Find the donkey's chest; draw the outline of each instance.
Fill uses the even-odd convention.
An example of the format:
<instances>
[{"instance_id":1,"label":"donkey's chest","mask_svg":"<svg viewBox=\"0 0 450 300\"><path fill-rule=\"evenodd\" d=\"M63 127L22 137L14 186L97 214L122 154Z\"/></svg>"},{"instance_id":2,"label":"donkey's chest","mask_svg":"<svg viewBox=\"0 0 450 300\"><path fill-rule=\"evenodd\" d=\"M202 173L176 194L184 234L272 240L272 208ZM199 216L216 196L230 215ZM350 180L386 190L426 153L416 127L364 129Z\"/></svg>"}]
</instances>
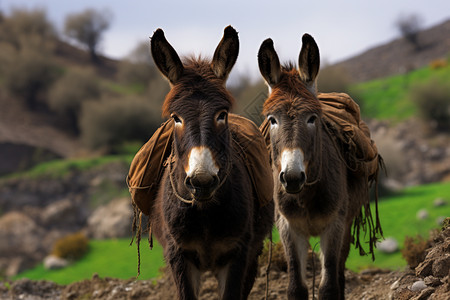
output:
<instances>
[{"instance_id":1,"label":"donkey's chest","mask_svg":"<svg viewBox=\"0 0 450 300\"><path fill-rule=\"evenodd\" d=\"M196 266L200 269L213 269L224 266L243 240L244 236L234 224L227 224L216 219L216 222L205 223L187 222L181 228L177 228L176 232L171 235L177 245ZM240 230L246 227L244 223Z\"/></svg>"},{"instance_id":2,"label":"donkey's chest","mask_svg":"<svg viewBox=\"0 0 450 300\"><path fill-rule=\"evenodd\" d=\"M230 247L235 247L236 242L242 239L245 233L249 231L252 219L246 209L235 210L231 210L226 207L218 207L218 208L207 210L199 210L194 208L184 209L180 209L177 213L167 216L167 223L169 227L170 234L173 239L181 248L201 252L205 249L209 252L210 248L220 252L228 251Z\"/></svg>"},{"instance_id":3,"label":"donkey's chest","mask_svg":"<svg viewBox=\"0 0 450 300\"><path fill-rule=\"evenodd\" d=\"M291 228L306 235L316 236L321 234L329 224L333 222L335 218L339 215L339 208L334 201L326 201L327 199L312 197L314 198L305 197L307 198L297 197L290 197L282 196L277 199L279 212L287 219Z\"/></svg>"}]
</instances>

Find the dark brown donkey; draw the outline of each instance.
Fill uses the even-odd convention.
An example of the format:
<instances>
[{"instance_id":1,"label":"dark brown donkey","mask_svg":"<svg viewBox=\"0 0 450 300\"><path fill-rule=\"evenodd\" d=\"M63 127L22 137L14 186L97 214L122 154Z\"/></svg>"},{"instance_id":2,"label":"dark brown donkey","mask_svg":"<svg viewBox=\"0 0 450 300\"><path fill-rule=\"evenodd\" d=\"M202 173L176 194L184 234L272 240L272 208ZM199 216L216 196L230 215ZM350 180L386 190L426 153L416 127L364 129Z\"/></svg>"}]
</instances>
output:
<instances>
[{"instance_id":1,"label":"dark brown donkey","mask_svg":"<svg viewBox=\"0 0 450 300\"><path fill-rule=\"evenodd\" d=\"M353 219L359 216L364 203L368 203L368 177L350 171L324 122L321 105L317 97L316 80L319 70L319 50L313 38L305 33L299 59L298 70L291 65L282 67L273 46L272 40L268 39L262 43L258 55L259 68L270 89L270 94L263 107L263 112L270 124L270 137L273 175L275 183L274 196L277 212L277 224L288 261L289 280L288 299L308 299L308 290L305 280L307 256L310 236L320 236L320 242L322 266L322 277L319 290L319 299L344 299L345 284L344 269L352 237L351 230Z\"/></svg>"},{"instance_id":2,"label":"dark brown donkey","mask_svg":"<svg viewBox=\"0 0 450 300\"><path fill-rule=\"evenodd\" d=\"M163 107L163 115L172 118L174 123L174 139L168 168L163 176L153 212L150 218L153 231L156 237L163 246L165 259L171 269L180 299L194 299L198 297L201 272L211 270L218 278L220 299L246 299L253 285L257 271L257 258L262 249L264 239L270 232L273 224L274 204L259 206L243 158L232 145L232 133L228 125L228 115L233 103L233 98L225 87L226 80L238 56L239 44L237 32L230 26L224 29L224 35L214 54L212 61L197 59L188 59L182 62L176 52L167 41L162 30L158 29L151 39L151 52L156 65L171 84L171 89L166 97ZM265 146L261 136L261 145Z\"/></svg>"}]
</instances>

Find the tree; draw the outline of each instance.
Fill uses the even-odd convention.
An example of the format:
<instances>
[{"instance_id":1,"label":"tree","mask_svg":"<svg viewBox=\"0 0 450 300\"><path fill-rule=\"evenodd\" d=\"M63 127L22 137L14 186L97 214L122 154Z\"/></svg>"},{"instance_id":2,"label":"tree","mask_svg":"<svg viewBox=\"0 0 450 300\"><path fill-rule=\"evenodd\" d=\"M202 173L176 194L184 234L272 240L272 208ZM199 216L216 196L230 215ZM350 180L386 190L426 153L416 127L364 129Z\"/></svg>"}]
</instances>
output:
<instances>
[{"instance_id":1,"label":"tree","mask_svg":"<svg viewBox=\"0 0 450 300\"><path fill-rule=\"evenodd\" d=\"M65 21L65 26L64 31L67 36L76 40L82 45L86 46L91 56L92 61L98 62L97 49L105 31L109 28L111 20L111 15L110 11L105 10L101 12L93 9L86 9L84 12L78 13L68 15Z\"/></svg>"},{"instance_id":2,"label":"tree","mask_svg":"<svg viewBox=\"0 0 450 300\"><path fill-rule=\"evenodd\" d=\"M414 46L416 50L420 50L420 44L418 38L418 33L420 32L422 25L422 18L416 14L411 14L409 15L403 15L398 18L396 22L396 26L400 32L403 37Z\"/></svg>"}]
</instances>

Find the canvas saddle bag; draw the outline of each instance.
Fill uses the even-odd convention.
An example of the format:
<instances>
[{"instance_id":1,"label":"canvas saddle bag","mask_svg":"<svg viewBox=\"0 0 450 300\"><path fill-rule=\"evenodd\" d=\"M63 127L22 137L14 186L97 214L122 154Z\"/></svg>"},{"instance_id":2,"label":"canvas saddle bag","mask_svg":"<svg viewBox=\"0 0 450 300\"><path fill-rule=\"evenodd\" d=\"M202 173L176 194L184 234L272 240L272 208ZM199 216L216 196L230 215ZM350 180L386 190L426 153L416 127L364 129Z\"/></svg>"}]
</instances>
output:
<instances>
[{"instance_id":1,"label":"canvas saddle bag","mask_svg":"<svg viewBox=\"0 0 450 300\"><path fill-rule=\"evenodd\" d=\"M161 178L168 163L172 145L174 124L172 120L168 120L159 127L147 143L145 143L137 153L132 161L126 180L133 203L140 211L147 215L151 215L152 206L155 201ZM265 142L258 128L252 121L234 114L229 114L228 122L231 133L233 149L238 152L244 162L253 185L253 190L257 198L260 205L265 205L272 200L273 188L273 182L271 166L269 162L269 154L267 151Z\"/></svg>"}]
</instances>

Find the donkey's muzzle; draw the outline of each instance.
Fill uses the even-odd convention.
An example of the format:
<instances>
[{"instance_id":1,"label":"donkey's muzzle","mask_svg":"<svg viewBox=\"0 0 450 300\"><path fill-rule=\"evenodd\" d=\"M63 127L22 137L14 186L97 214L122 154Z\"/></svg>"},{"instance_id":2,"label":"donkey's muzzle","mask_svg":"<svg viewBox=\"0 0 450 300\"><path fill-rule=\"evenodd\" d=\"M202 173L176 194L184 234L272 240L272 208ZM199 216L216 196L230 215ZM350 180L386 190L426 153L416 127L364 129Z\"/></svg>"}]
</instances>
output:
<instances>
[{"instance_id":1,"label":"donkey's muzzle","mask_svg":"<svg viewBox=\"0 0 450 300\"><path fill-rule=\"evenodd\" d=\"M213 175L209 173L205 172L196 172L191 176L187 176L184 183L185 185L197 201L207 200L211 199L217 189L219 185L219 179L217 175Z\"/></svg>"},{"instance_id":2,"label":"donkey's muzzle","mask_svg":"<svg viewBox=\"0 0 450 300\"><path fill-rule=\"evenodd\" d=\"M291 194L295 194L299 193L302 189L306 181L306 176L305 172L301 171L297 172L287 172L281 171L279 175L279 180L283 187L286 192Z\"/></svg>"}]
</instances>

